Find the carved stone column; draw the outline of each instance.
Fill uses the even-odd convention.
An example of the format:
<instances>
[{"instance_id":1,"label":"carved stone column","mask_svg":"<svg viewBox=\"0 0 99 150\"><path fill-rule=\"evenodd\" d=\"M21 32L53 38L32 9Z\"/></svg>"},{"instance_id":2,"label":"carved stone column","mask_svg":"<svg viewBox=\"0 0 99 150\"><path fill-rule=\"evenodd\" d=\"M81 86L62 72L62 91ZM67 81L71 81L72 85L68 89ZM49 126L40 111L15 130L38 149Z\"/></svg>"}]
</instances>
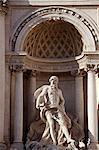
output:
<instances>
[{"instance_id":1,"label":"carved stone column","mask_svg":"<svg viewBox=\"0 0 99 150\"><path fill-rule=\"evenodd\" d=\"M5 10L0 2L0 149L6 149L6 147L4 143L4 121L5 105Z\"/></svg>"},{"instance_id":2,"label":"carved stone column","mask_svg":"<svg viewBox=\"0 0 99 150\"><path fill-rule=\"evenodd\" d=\"M87 82L88 86L87 84L88 88L88 126L89 130L93 136L96 141L97 141L97 136L98 138L97 133L98 133L97 130L97 106L96 93L96 89L95 74L95 69L94 71L95 65L88 65L87 68L88 66L87 70L88 68L88 74L87 72L88 76L88 84Z\"/></svg>"},{"instance_id":3,"label":"carved stone column","mask_svg":"<svg viewBox=\"0 0 99 150\"><path fill-rule=\"evenodd\" d=\"M76 96L75 100L76 106L75 104L76 109L76 113L78 117L79 124L84 128L84 105L83 90L83 75L80 73L76 75L75 80L75 96Z\"/></svg>"},{"instance_id":4,"label":"carved stone column","mask_svg":"<svg viewBox=\"0 0 99 150\"><path fill-rule=\"evenodd\" d=\"M35 108L35 103L33 94L36 89L36 72L34 71L29 71L28 76L29 80L29 84L28 97L28 110L29 110L28 114L29 114L28 120L29 126L30 124L34 119L36 114L34 113L36 113Z\"/></svg>"},{"instance_id":5,"label":"carved stone column","mask_svg":"<svg viewBox=\"0 0 99 150\"><path fill-rule=\"evenodd\" d=\"M24 70L23 65L13 65L13 69L16 73L16 77L15 90L15 102L14 117L14 142L12 146L12 149L22 150L23 148L22 140L23 136L23 68Z\"/></svg>"},{"instance_id":6,"label":"carved stone column","mask_svg":"<svg viewBox=\"0 0 99 150\"><path fill-rule=\"evenodd\" d=\"M75 112L78 119L79 123L83 128L84 126L84 108L83 93L83 74L81 73L84 73L79 70L73 70L75 71L71 71L71 76L72 74L75 78Z\"/></svg>"},{"instance_id":7,"label":"carved stone column","mask_svg":"<svg viewBox=\"0 0 99 150\"><path fill-rule=\"evenodd\" d=\"M97 104L97 108L98 110L99 100L99 68L97 68L96 81L96 92Z\"/></svg>"},{"instance_id":8,"label":"carved stone column","mask_svg":"<svg viewBox=\"0 0 99 150\"><path fill-rule=\"evenodd\" d=\"M5 135L5 141L6 143L10 143L10 118L11 120L10 115L11 109L10 111L11 107L10 109L11 101L11 96L10 98L11 90L10 92L11 88L10 90L11 84L11 71L9 70L9 66L10 65L6 64L5 69L6 74L5 75L6 88L5 89L5 111L6 109L5 114L5 131L4 129Z\"/></svg>"}]
</instances>

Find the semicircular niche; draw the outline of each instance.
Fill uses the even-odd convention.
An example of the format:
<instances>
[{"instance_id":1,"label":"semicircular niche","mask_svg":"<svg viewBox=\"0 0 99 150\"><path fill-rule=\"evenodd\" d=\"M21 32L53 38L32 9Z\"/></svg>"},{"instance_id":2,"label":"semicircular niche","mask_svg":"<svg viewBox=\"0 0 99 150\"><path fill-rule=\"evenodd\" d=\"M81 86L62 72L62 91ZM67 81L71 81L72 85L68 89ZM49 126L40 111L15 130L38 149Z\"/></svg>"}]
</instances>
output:
<instances>
[{"instance_id":1,"label":"semicircular niche","mask_svg":"<svg viewBox=\"0 0 99 150\"><path fill-rule=\"evenodd\" d=\"M71 24L67 22L59 20L55 21L53 20L49 20L51 21L46 21L42 23L39 24L30 31L25 39L23 46L23 51L27 52L28 54L29 55L35 58L39 58L41 59L46 58L50 59L57 58L71 58L80 55L83 49L83 45L82 38L80 34L76 28Z\"/></svg>"}]
</instances>

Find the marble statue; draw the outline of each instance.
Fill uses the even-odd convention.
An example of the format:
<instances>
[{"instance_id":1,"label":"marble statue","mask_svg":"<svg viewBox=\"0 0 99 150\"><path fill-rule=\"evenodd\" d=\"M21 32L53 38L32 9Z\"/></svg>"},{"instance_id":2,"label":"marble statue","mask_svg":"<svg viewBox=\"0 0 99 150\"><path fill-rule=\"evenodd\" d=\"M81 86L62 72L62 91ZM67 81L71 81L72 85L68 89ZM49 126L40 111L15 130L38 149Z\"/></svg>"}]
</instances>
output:
<instances>
[{"instance_id":1,"label":"marble statue","mask_svg":"<svg viewBox=\"0 0 99 150\"><path fill-rule=\"evenodd\" d=\"M66 143L73 142L69 133L68 128L71 128L71 122L70 118L66 115L64 107L64 99L62 93L62 92L58 87L58 77L54 76L53 76L49 79L50 85L46 85L37 90L34 94L34 95L37 99L36 104L36 108L39 109L40 109L40 113L41 119L43 119L46 123L46 128L43 134L42 138L45 138L45 140L48 136L49 133L52 139L54 145L59 144L60 144L60 133L63 132L67 141L68 142ZM60 129L58 134L56 138L54 123L54 122L58 123Z\"/></svg>"},{"instance_id":2,"label":"marble statue","mask_svg":"<svg viewBox=\"0 0 99 150\"><path fill-rule=\"evenodd\" d=\"M56 76L51 76L49 80L50 85L44 85L39 88L35 91L34 96L36 100L36 107L40 112L40 117L42 121L41 123L41 121L36 122L36 126L38 124L40 124L41 127L42 122L43 122L43 129L42 136L40 142L46 145L51 143L51 144L60 146L66 144L67 144L67 147L72 149L77 150L77 149L75 145L75 140L70 136L72 136L71 132L72 126L71 119L70 119L65 111L64 103L65 101L61 90L59 89L58 84L58 77ZM31 137L33 137L33 134L31 134L34 130L33 123L30 127L30 131L28 135ZM32 146L35 145L35 142L32 142ZM78 131L78 127L79 128L77 124L76 125ZM45 123L45 127L44 125ZM43 149L42 147L41 149ZM37 142L36 143L37 145Z\"/></svg>"}]
</instances>

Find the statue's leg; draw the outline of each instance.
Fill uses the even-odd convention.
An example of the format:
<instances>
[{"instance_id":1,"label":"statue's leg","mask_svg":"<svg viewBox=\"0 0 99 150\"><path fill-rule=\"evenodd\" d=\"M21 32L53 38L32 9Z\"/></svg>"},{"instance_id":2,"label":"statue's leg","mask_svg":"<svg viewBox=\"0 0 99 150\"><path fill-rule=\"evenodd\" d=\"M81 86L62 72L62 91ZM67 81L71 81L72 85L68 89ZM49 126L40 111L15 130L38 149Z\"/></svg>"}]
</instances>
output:
<instances>
[{"instance_id":1,"label":"statue's leg","mask_svg":"<svg viewBox=\"0 0 99 150\"><path fill-rule=\"evenodd\" d=\"M46 113L46 118L48 122L50 128L50 132L53 143L54 144L56 145L56 139L54 129L54 121L52 117L52 115L48 110Z\"/></svg>"},{"instance_id":2,"label":"statue's leg","mask_svg":"<svg viewBox=\"0 0 99 150\"><path fill-rule=\"evenodd\" d=\"M65 136L67 140L67 143L71 142L75 141L71 139L71 135L69 133L66 120L64 114L61 113L63 112L58 112L58 122L62 131Z\"/></svg>"},{"instance_id":3,"label":"statue's leg","mask_svg":"<svg viewBox=\"0 0 99 150\"><path fill-rule=\"evenodd\" d=\"M50 134L50 131L48 130L50 130L48 122L46 122L46 126L42 136L42 139L48 139Z\"/></svg>"},{"instance_id":4,"label":"statue's leg","mask_svg":"<svg viewBox=\"0 0 99 150\"><path fill-rule=\"evenodd\" d=\"M63 124L61 127L62 131L65 136L67 140L67 143L74 141L72 140L67 127L65 127L67 126Z\"/></svg>"}]
</instances>

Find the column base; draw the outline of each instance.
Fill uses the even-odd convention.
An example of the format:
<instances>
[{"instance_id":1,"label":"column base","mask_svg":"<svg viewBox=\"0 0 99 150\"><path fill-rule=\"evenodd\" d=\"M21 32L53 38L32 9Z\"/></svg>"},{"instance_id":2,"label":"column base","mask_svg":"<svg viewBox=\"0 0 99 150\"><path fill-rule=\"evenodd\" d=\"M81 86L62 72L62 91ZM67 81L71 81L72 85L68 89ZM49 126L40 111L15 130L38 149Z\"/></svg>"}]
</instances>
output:
<instances>
[{"instance_id":1,"label":"column base","mask_svg":"<svg viewBox=\"0 0 99 150\"><path fill-rule=\"evenodd\" d=\"M0 143L0 150L7 150L7 148L6 144L2 143Z\"/></svg>"},{"instance_id":2,"label":"column base","mask_svg":"<svg viewBox=\"0 0 99 150\"><path fill-rule=\"evenodd\" d=\"M24 146L23 143L13 143L11 146L10 150L24 150Z\"/></svg>"}]
</instances>

